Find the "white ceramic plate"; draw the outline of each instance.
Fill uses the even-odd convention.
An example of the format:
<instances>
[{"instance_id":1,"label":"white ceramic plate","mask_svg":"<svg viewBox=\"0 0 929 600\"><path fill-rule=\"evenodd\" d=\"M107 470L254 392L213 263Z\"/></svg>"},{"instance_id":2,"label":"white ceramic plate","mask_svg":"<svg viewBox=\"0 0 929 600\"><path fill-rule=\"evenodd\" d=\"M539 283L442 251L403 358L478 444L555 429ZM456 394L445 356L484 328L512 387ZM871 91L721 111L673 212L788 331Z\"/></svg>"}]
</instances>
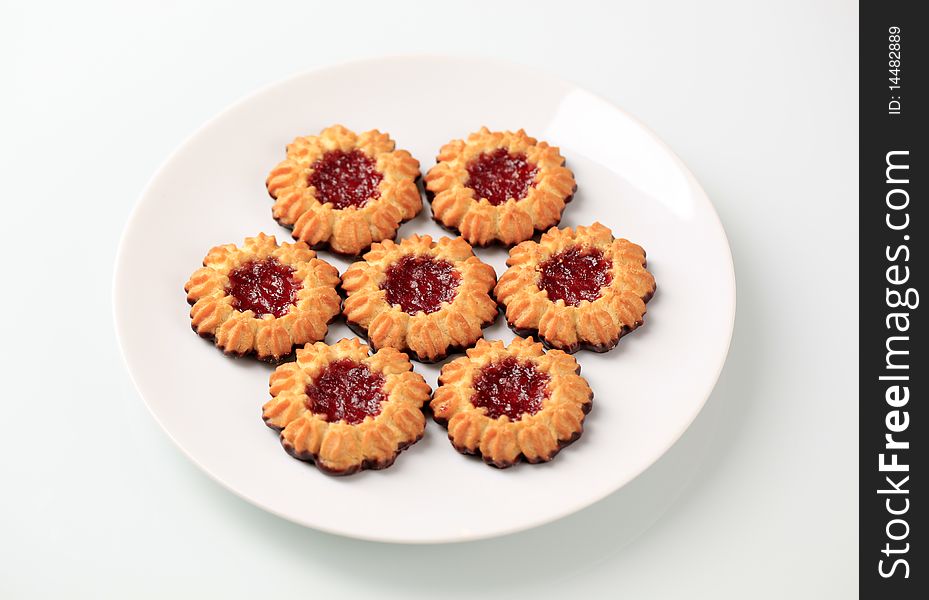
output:
<instances>
[{"instance_id":1,"label":"white ceramic plate","mask_svg":"<svg viewBox=\"0 0 929 600\"><path fill-rule=\"evenodd\" d=\"M178 446L211 477L254 504L296 523L347 536L393 542L446 542L491 537L540 525L584 508L626 484L666 452L701 410L717 379L728 350L735 310L734 273L726 236L710 202L686 167L657 137L622 110L580 88L521 67L482 60L438 58L395 58L352 63L307 73L266 88L221 113L192 136L167 161L144 192L124 232L116 266L114 296L117 331L129 370L151 412ZM492 129L525 129L533 136L559 146L576 176L579 190L565 212L561 226L587 225L597 220L645 248L658 285L643 326L605 355L582 351L576 355L596 397L582 437L550 463L498 470L452 450L443 428L429 421L424 439L403 453L391 468L334 479L287 455L260 416L272 367L249 359L232 360L191 332L183 285L210 247L265 231L287 242L291 235L274 222L264 180L294 136L314 133L336 122L358 131L379 127L430 169L440 145L486 125ZM432 222L428 204L418 218L402 226L399 237L414 233L447 234ZM501 274L505 268L505 250L477 250ZM513 336L501 318L484 333L487 338L510 340ZM434 388L441 366L414 365ZM332 325L327 342L353 335L342 323ZM349 263L322 252L342 272Z\"/></svg>"}]
</instances>

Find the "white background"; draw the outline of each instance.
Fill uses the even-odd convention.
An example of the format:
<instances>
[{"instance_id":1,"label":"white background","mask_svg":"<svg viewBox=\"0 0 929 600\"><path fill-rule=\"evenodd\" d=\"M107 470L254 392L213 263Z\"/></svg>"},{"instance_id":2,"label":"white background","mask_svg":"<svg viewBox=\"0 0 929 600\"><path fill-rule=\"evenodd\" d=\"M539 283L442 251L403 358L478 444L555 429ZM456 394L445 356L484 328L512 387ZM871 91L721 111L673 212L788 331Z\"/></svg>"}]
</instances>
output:
<instances>
[{"instance_id":1,"label":"white background","mask_svg":"<svg viewBox=\"0 0 929 600\"><path fill-rule=\"evenodd\" d=\"M88 4L6 3L0 5L0 196L2 207L0 481L0 597L144 597L513 598L848 598L857 592L858 44L855 2L470 2L273 3L242 10L225 3ZM344 539L301 528L258 510L213 483L182 456L150 417L122 365L112 327L110 291L114 256L123 224L149 177L169 153L200 124L245 94L292 73L349 59L409 53L491 56L538 67L597 92L634 114L672 146L702 183L727 229L735 260L739 308L730 357L714 394L693 427L660 462L627 487L591 508L542 528L498 539L450 546L394 546Z\"/></svg>"}]
</instances>

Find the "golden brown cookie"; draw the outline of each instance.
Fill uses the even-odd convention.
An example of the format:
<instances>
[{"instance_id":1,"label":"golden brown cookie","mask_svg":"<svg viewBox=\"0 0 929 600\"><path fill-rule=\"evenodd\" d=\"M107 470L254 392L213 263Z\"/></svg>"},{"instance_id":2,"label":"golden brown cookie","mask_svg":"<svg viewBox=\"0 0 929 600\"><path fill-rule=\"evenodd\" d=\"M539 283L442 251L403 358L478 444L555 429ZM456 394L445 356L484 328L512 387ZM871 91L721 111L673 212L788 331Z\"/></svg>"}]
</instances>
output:
<instances>
[{"instance_id":1,"label":"golden brown cookie","mask_svg":"<svg viewBox=\"0 0 929 600\"><path fill-rule=\"evenodd\" d=\"M497 314L496 304L489 294L496 281L494 269L474 256L471 246L461 238L451 239L444 237L435 242L427 235L415 235L397 242L387 241L374 244L362 260L351 265L342 276L342 288L347 295L343 312L349 325L367 338L374 348L391 347L410 352L421 362L434 362L442 359L451 352L469 347L482 336L482 328L492 324Z\"/></svg>"},{"instance_id":2,"label":"golden brown cookie","mask_svg":"<svg viewBox=\"0 0 929 600\"><path fill-rule=\"evenodd\" d=\"M414 372L406 355L391 348L384 348L369 356L369 348L355 339L344 339L331 346L320 342L297 350L297 361L279 366L270 377L271 400L263 406L263 419L268 426L280 432L280 440L285 450L296 458L314 463L323 472L333 475L348 475L364 469L381 469L391 466L400 452L422 438L425 424L422 408L432 392L420 374Z\"/></svg>"},{"instance_id":3,"label":"golden brown cookie","mask_svg":"<svg viewBox=\"0 0 929 600\"><path fill-rule=\"evenodd\" d=\"M466 454L479 454L486 463L501 468L512 466L521 459L534 463L550 461L565 446L579 438L583 430L583 422L592 405L593 394L585 379L579 375L580 369L573 356L557 350L544 351L542 344L532 339L515 338L507 347L500 341L481 340L463 356L443 366L438 387L430 403L436 421L447 428L450 441L459 452Z\"/></svg>"},{"instance_id":4,"label":"golden brown cookie","mask_svg":"<svg viewBox=\"0 0 929 600\"><path fill-rule=\"evenodd\" d=\"M420 175L419 162L404 150L396 150L394 141L385 133L373 130L358 135L339 124L325 129L317 136L297 137L287 148L287 158L272 170L266 182L269 193L275 200L273 216L281 225L293 229L293 237L315 248L327 247L338 254L358 255L374 242L394 238L401 223L414 217L422 208L422 200L416 182Z\"/></svg>"},{"instance_id":5,"label":"golden brown cookie","mask_svg":"<svg viewBox=\"0 0 929 600\"><path fill-rule=\"evenodd\" d=\"M216 345L227 354L239 356L254 354L261 360L279 361L292 353L294 346L324 339L329 324L339 313L340 300L336 287L339 281L337 270L321 259L304 243L285 243L278 246L275 237L261 233L255 237L246 239L241 247L231 244L213 247L203 261L203 267L194 272L184 286L191 309L192 328L202 337L214 339Z\"/></svg>"},{"instance_id":6,"label":"golden brown cookie","mask_svg":"<svg viewBox=\"0 0 929 600\"><path fill-rule=\"evenodd\" d=\"M624 239L615 239L608 228L595 222L593 226L561 229L553 228L543 235L538 243L526 241L511 249L507 263L509 268L500 278L494 292L498 301L505 309L508 325L522 335L537 335L547 346L574 353L580 347L602 352L614 347L622 335L642 325L647 303L656 290L654 277L646 270L646 254L641 247Z\"/></svg>"},{"instance_id":7,"label":"golden brown cookie","mask_svg":"<svg viewBox=\"0 0 929 600\"><path fill-rule=\"evenodd\" d=\"M559 223L565 204L571 200L576 189L575 179L557 148L528 136L522 129L515 132L492 132L483 126L478 132L470 134L466 140L453 140L441 148L435 165L425 176L426 192L431 201L434 218L443 226L459 232L471 245L484 246L497 241L508 247L531 238L537 230L543 231Z\"/></svg>"}]
</instances>

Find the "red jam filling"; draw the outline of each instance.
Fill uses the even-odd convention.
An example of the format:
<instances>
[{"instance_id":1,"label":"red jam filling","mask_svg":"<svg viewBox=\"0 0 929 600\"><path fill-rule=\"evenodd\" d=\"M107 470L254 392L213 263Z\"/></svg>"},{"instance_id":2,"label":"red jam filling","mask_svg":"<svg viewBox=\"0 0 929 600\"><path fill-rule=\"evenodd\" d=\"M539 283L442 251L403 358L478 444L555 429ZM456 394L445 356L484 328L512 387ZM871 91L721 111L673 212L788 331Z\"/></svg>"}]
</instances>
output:
<instances>
[{"instance_id":1,"label":"red jam filling","mask_svg":"<svg viewBox=\"0 0 929 600\"><path fill-rule=\"evenodd\" d=\"M234 298L233 306L240 311L252 310L257 315L271 314L278 318L288 313L290 306L296 302L297 292L302 288L302 284L293 278L295 270L291 267L280 263L274 257L261 260L250 261L237 268L229 274L229 284L227 291Z\"/></svg>"},{"instance_id":2,"label":"red jam filling","mask_svg":"<svg viewBox=\"0 0 929 600\"><path fill-rule=\"evenodd\" d=\"M554 302L560 299L570 306L578 306L582 300L593 301L600 297L602 288L612 281L612 262L597 248L584 249L572 247L548 259L539 266L539 288L547 291L549 299Z\"/></svg>"},{"instance_id":3,"label":"red jam filling","mask_svg":"<svg viewBox=\"0 0 929 600\"><path fill-rule=\"evenodd\" d=\"M386 269L386 277L380 288L386 291L386 301L392 305L398 305L408 314L413 315L419 312L432 313L439 309L443 302L450 302L456 295L460 276L450 263L444 260L421 256L406 255Z\"/></svg>"},{"instance_id":4,"label":"red jam filling","mask_svg":"<svg viewBox=\"0 0 929 600\"><path fill-rule=\"evenodd\" d=\"M494 206L500 205L511 199L519 200L525 197L533 183L537 170L535 166L527 161L524 154L511 154L502 148L489 153L484 153L472 160L467 166L469 179L466 185L475 191L476 199L485 198Z\"/></svg>"},{"instance_id":5,"label":"red jam filling","mask_svg":"<svg viewBox=\"0 0 929 600\"><path fill-rule=\"evenodd\" d=\"M352 425L360 423L368 416L377 416L381 410L381 402L386 399L383 392L384 376L370 371L367 366L348 359L339 359L329 364L316 379L313 383L309 384L306 389L307 400L306 406L309 411L324 417L329 423L343 420Z\"/></svg>"},{"instance_id":6,"label":"red jam filling","mask_svg":"<svg viewBox=\"0 0 929 600\"><path fill-rule=\"evenodd\" d=\"M337 149L326 153L312 165L313 171L308 180L308 184L316 189L316 199L322 203L331 203L335 209L343 209L349 207L363 207L369 200L378 198L381 194L378 187L383 175L376 170L375 161L357 149L347 153Z\"/></svg>"},{"instance_id":7,"label":"red jam filling","mask_svg":"<svg viewBox=\"0 0 929 600\"><path fill-rule=\"evenodd\" d=\"M534 414L541 409L543 399L548 396L547 387L549 376L540 372L531 363L521 362L511 356L485 366L479 373L473 383L475 392L470 401L476 407L484 407L488 417L495 419L505 415L514 421L520 419L523 414Z\"/></svg>"}]
</instances>

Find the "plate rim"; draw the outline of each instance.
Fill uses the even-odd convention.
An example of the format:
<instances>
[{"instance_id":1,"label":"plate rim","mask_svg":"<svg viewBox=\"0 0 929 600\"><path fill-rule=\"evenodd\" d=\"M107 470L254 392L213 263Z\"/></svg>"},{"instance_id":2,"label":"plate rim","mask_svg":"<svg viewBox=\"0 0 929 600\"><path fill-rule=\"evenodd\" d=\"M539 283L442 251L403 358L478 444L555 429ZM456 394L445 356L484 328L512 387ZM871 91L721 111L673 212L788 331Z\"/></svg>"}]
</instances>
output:
<instances>
[{"instance_id":1,"label":"plate rim","mask_svg":"<svg viewBox=\"0 0 929 600\"><path fill-rule=\"evenodd\" d=\"M718 382L729 356L737 311L737 285L731 244L715 206L688 166L666 142L636 116L613 102L581 85L536 67L505 59L424 53L411 53L368 57L339 61L300 71L263 85L228 104L188 134L162 161L141 189L123 226L114 260L110 295L114 331L120 356L134 388L151 416L178 450L201 471L222 487L252 505L289 522L329 534L364 541L395 544L426 545L460 543L495 538L533 529L559 520L593 505L624 488L649 469L673 448L703 410ZM727 278L729 312L727 316L727 331L725 349L717 359L713 376L701 399L676 433L669 437L666 447L651 460L614 488L594 497L566 504L562 509L528 523L498 529L489 533L464 534L416 539L352 532L285 514L251 497L227 482L204 465L179 442L161 420L139 386L124 345L120 313L120 280L125 267L125 251L129 238L129 230L137 220L144 200L166 169L200 134L237 107L276 88L285 86L296 80L348 67L373 66L379 63L398 61L451 61L461 63L486 64L496 68L519 70L567 89L580 90L625 116L673 159L709 212L725 246L729 278Z\"/></svg>"}]
</instances>

